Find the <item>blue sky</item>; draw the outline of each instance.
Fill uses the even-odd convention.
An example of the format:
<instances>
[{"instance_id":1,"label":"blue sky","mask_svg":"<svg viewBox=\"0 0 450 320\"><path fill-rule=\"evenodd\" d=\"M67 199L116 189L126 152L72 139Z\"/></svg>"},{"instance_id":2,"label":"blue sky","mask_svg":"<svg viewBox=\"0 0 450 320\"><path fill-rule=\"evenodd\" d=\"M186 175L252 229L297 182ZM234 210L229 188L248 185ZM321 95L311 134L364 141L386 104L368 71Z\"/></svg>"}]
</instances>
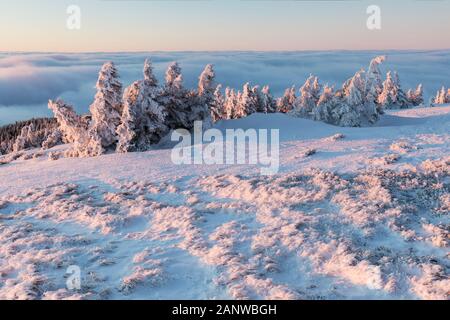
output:
<instances>
[{"instance_id":1,"label":"blue sky","mask_svg":"<svg viewBox=\"0 0 450 320\"><path fill-rule=\"evenodd\" d=\"M176 1L84 0L1 0L0 5L0 51L54 51L62 52L105 51L234 50L326 50L345 49L349 50L372 49L435 49L450 48L450 24L448 20L450 1L385 0L311 1L206 0L200 1L180 0ZM382 29L378 31L371 31L366 28L366 7L371 4L377 4L381 7ZM66 28L67 7L74 4L81 8L81 30L71 31Z\"/></svg>"}]
</instances>

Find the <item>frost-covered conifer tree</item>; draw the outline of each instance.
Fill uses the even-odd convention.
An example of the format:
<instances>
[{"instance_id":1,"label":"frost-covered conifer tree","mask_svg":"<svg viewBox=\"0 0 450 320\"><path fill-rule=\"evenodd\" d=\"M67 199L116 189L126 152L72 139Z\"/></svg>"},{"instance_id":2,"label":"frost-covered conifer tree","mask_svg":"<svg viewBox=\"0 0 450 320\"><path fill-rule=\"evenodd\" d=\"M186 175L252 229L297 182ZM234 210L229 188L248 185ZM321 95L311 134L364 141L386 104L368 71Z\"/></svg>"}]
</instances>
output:
<instances>
[{"instance_id":1,"label":"frost-covered conifer tree","mask_svg":"<svg viewBox=\"0 0 450 320\"><path fill-rule=\"evenodd\" d=\"M361 71L356 72L353 78L350 79L346 84L345 94L347 99L346 103L358 113L362 124L375 123L379 118L380 113L380 109L378 105L375 101L374 95L377 95L377 89L374 85L368 86L366 82L368 77L364 70L359 70ZM368 78L372 79L372 76Z\"/></svg>"},{"instance_id":2,"label":"frost-covered conifer tree","mask_svg":"<svg viewBox=\"0 0 450 320\"><path fill-rule=\"evenodd\" d=\"M365 71L362 69L358 71L357 71L354 76L346 81L343 86L343 90L346 96L348 96L349 95L350 87L351 86L353 85L359 92L363 100L365 100L366 94L366 75Z\"/></svg>"},{"instance_id":3,"label":"frost-covered conifer tree","mask_svg":"<svg viewBox=\"0 0 450 320\"><path fill-rule=\"evenodd\" d=\"M57 121L59 126L59 130L62 132L64 140L70 143L73 143L81 140L87 136L87 124L82 119L79 115L77 115L72 106L65 103L63 100L59 99L55 101L50 100L48 104L49 109L51 109Z\"/></svg>"},{"instance_id":4,"label":"frost-covered conifer tree","mask_svg":"<svg viewBox=\"0 0 450 320\"><path fill-rule=\"evenodd\" d=\"M187 104L187 90L183 88L183 78L181 74L181 69L176 61L169 65L165 77L166 82L158 101L162 105L163 105L167 114L166 123L170 129L186 128L190 128L188 113L189 112Z\"/></svg>"},{"instance_id":5,"label":"frost-covered conifer tree","mask_svg":"<svg viewBox=\"0 0 450 320\"><path fill-rule=\"evenodd\" d=\"M199 78L198 89L198 94L197 94L200 99L197 101L193 101L195 108L194 112L197 112L197 114L193 119L194 121L199 120L210 122L215 122L212 114L214 110L211 109L221 107L215 103L217 103L216 98L218 98L216 94L220 93L220 89L217 93L217 88L218 86L215 81L215 74L214 70L213 65L209 64L204 69ZM207 112L207 115L202 113ZM214 117L218 115L216 114Z\"/></svg>"},{"instance_id":6,"label":"frost-covered conifer tree","mask_svg":"<svg viewBox=\"0 0 450 320\"><path fill-rule=\"evenodd\" d=\"M243 91L238 93L238 99L235 111L235 117L240 118L245 117L256 112L258 108L258 104L257 97L249 83L246 83L243 87Z\"/></svg>"},{"instance_id":7,"label":"frost-covered conifer tree","mask_svg":"<svg viewBox=\"0 0 450 320\"><path fill-rule=\"evenodd\" d=\"M146 59L144 63L144 67L143 71L144 75L144 82L147 87L152 87L156 88L158 84L158 82L154 74L153 69L152 63L150 59Z\"/></svg>"},{"instance_id":8,"label":"frost-covered conifer tree","mask_svg":"<svg viewBox=\"0 0 450 320\"><path fill-rule=\"evenodd\" d=\"M450 89L448 90L445 89L445 87L442 87L441 90L438 91L435 98L434 99L434 104L443 104L450 103Z\"/></svg>"},{"instance_id":9,"label":"frost-covered conifer tree","mask_svg":"<svg viewBox=\"0 0 450 320\"><path fill-rule=\"evenodd\" d=\"M348 96L355 97L354 101L358 100L358 94L353 92L359 91L353 83L353 86L350 82L349 90L349 94L345 95L343 91L338 91L330 102L333 103L331 110L331 123L341 126L346 127L356 127L361 125L361 115L356 111L354 107L350 106L348 102L349 100Z\"/></svg>"},{"instance_id":10,"label":"frost-covered conifer tree","mask_svg":"<svg viewBox=\"0 0 450 320\"><path fill-rule=\"evenodd\" d=\"M66 151L66 156L73 157L85 157L92 156L97 150L91 148L97 147L90 144L90 139L88 133L88 123L75 113L72 106L67 104L60 99L54 101L50 100L48 106L52 110L59 125L59 129L63 136L63 140L73 144L72 148Z\"/></svg>"},{"instance_id":11,"label":"frost-covered conifer tree","mask_svg":"<svg viewBox=\"0 0 450 320\"><path fill-rule=\"evenodd\" d=\"M225 93L224 114L224 118L227 119L236 119L235 112L237 104L237 96L235 90L228 87L227 86Z\"/></svg>"},{"instance_id":12,"label":"frost-covered conifer tree","mask_svg":"<svg viewBox=\"0 0 450 320\"><path fill-rule=\"evenodd\" d=\"M332 111L336 106L336 101L335 97L334 88L327 85L323 89L323 91L319 99L317 106L313 110L314 120L321 121L329 123L333 123L332 115Z\"/></svg>"},{"instance_id":13,"label":"frost-covered conifer tree","mask_svg":"<svg viewBox=\"0 0 450 320\"><path fill-rule=\"evenodd\" d=\"M63 142L63 136L61 131L62 130L56 129L43 141L41 146L43 150L46 150L51 148Z\"/></svg>"},{"instance_id":14,"label":"frost-covered conifer tree","mask_svg":"<svg viewBox=\"0 0 450 320\"><path fill-rule=\"evenodd\" d=\"M379 97L383 90L383 85L381 77L381 72L378 66L386 60L386 56L379 56L371 60L368 71L365 78L365 87L364 91L366 100L366 111L369 122L374 123L379 119L379 115L384 113L382 106L378 103Z\"/></svg>"},{"instance_id":15,"label":"frost-covered conifer tree","mask_svg":"<svg viewBox=\"0 0 450 320\"><path fill-rule=\"evenodd\" d=\"M122 85L119 80L119 75L113 62L107 62L101 68L96 86L97 92L93 103L90 107L92 118L89 130L89 140L90 148L93 152L92 157L103 153L105 149L115 146L117 139L116 130L119 125L122 112Z\"/></svg>"},{"instance_id":16,"label":"frost-covered conifer tree","mask_svg":"<svg viewBox=\"0 0 450 320\"><path fill-rule=\"evenodd\" d=\"M286 89L283 96L277 100L277 111L283 113L287 113L292 111L294 107L294 105L297 99L295 92L296 91L294 85L293 87Z\"/></svg>"},{"instance_id":17,"label":"frost-covered conifer tree","mask_svg":"<svg viewBox=\"0 0 450 320\"><path fill-rule=\"evenodd\" d=\"M439 95L439 101L436 103L441 104L445 104L446 102L446 92L445 87L442 87Z\"/></svg>"},{"instance_id":18,"label":"frost-covered conifer tree","mask_svg":"<svg viewBox=\"0 0 450 320\"><path fill-rule=\"evenodd\" d=\"M383 88L382 92L379 96L378 101L384 108L390 108L396 101L396 92L397 88L395 86L394 79L393 79L391 71L390 70L387 74L386 80L383 83Z\"/></svg>"},{"instance_id":19,"label":"frost-covered conifer tree","mask_svg":"<svg viewBox=\"0 0 450 320\"><path fill-rule=\"evenodd\" d=\"M395 83L398 89L397 92L397 105L402 109L411 107L411 105L407 98L405 93L401 87L401 85L398 73L394 71L394 75Z\"/></svg>"},{"instance_id":20,"label":"frost-covered conifer tree","mask_svg":"<svg viewBox=\"0 0 450 320\"><path fill-rule=\"evenodd\" d=\"M265 113L265 106L263 103L263 95L260 89L259 85L255 85L254 87L253 85L252 91L254 99L256 106L256 112L260 112Z\"/></svg>"},{"instance_id":21,"label":"frost-covered conifer tree","mask_svg":"<svg viewBox=\"0 0 450 320\"><path fill-rule=\"evenodd\" d=\"M268 113L272 113L276 112L277 108L276 102L272 95L270 91L270 87L268 85L264 86L261 92L261 107L262 111L260 112Z\"/></svg>"},{"instance_id":22,"label":"frost-covered conifer tree","mask_svg":"<svg viewBox=\"0 0 450 320\"><path fill-rule=\"evenodd\" d=\"M318 77L314 77L313 84L312 82L311 94L313 98L315 106L318 102L320 98L322 90L322 86L319 82L319 81Z\"/></svg>"},{"instance_id":23,"label":"frost-covered conifer tree","mask_svg":"<svg viewBox=\"0 0 450 320\"><path fill-rule=\"evenodd\" d=\"M207 66L200 79L199 90L188 90L183 87L183 78L181 74L181 69L175 61L168 68L166 74L166 84L159 98L159 103L164 106L167 114L166 121L167 126L171 129L185 128L189 130L193 128L195 121L204 121L203 127L206 128L212 123L210 110L205 97L209 95L208 100L212 98L211 93L215 90L214 81L214 73L211 66Z\"/></svg>"},{"instance_id":24,"label":"frost-covered conifer tree","mask_svg":"<svg viewBox=\"0 0 450 320\"><path fill-rule=\"evenodd\" d=\"M361 121L365 114L365 110L364 109L366 101L359 87L358 87L356 79L360 78L356 78L351 81L347 91L346 98L346 104L350 109L350 111L342 117L346 120L342 120L340 124L344 126L356 126L360 125Z\"/></svg>"},{"instance_id":25,"label":"frost-covered conifer tree","mask_svg":"<svg viewBox=\"0 0 450 320\"><path fill-rule=\"evenodd\" d=\"M242 103L245 116L247 116L257 112L258 108L259 100L258 102L259 87L251 87L249 83L246 83L243 88L242 99Z\"/></svg>"},{"instance_id":26,"label":"frost-covered conifer tree","mask_svg":"<svg viewBox=\"0 0 450 320\"><path fill-rule=\"evenodd\" d=\"M242 95L243 95L241 91L238 91L236 94L236 102L234 106L233 113L233 117L234 119L238 119L246 116L246 112L245 107L243 103Z\"/></svg>"},{"instance_id":27,"label":"frost-covered conifer tree","mask_svg":"<svg viewBox=\"0 0 450 320\"><path fill-rule=\"evenodd\" d=\"M117 149L118 152L140 151L148 150L150 145L158 142L167 129L164 123L165 115L164 109L157 101L160 91L153 73L150 60L146 60L144 67L144 80L135 82L126 89L123 98L123 110L121 118L121 123L117 129L118 140Z\"/></svg>"},{"instance_id":28,"label":"frost-covered conifer tree","mask_svg":"<svg viewBox=\"0 0 450 320\"><path fill-rule=\"evenodd\" d=\"M294 108L292 112L295 116L307 118L311 117L313 110L317 103L320 97L320 87L317 76L316 78L311 74L304 84L300 89L300 96L295 103Z\"/></svg>"},{"instance_id":29,"label":"frost-covered conifer tree","mask_svg":"<svg viewBox=\"0 0 450 320\"><path fill-rule=\"evenodd\" d=\"M34 132L34 126L32 122L30 125L25 126L21 129L21 133L17 137L13 145L13 152L18 152L22 150L24 150L28 148L32 145L29 140L30 140L33 130Z\"/></svg>"},{"instance_id":30,"label":"frost-covered conifer tree","mask_svg":"<svg viewBox=\"0 0 450 320\"><path fill-rule=\"evenodd\" d=\"M441 99L441 90L438 90L436 93L435 97L431 98L430 100L430 104L439 104Z\"/></svg>"},{"instance_id":31,"label":"frost-covered conifer tree","mask_svg":"<svg viewBox=\"0 0 450 320\"><path fill-rule=\"evenodd\" d=\"M218 85L215 90L214 93L214 98L210 107L212 122L216 122L225 118L226 117L225 110L225 98L222 94L221 89L222 91L222 86Z\"/></svg>"},{"instance_id":32,"label":"frost-covered conifer tree","mask_svg":"<svg viewBox=\"0 0 450 320\"><path fill-rule=\"evenodd\" d=\"M401 88L401 87L398 75L395 71L393 75L391 71L390 71L388 71L386 80L383 83L383 91L379 96L378 101L385 109L406 108L411 107L406 95Z\"/></svg>"},{"instance_id":33,"label":"frost-covered conifer tree","mask_svg":"<svg viewBox=\"0 0 450 320\"><path fill-rule=\"evenodd\" d=\"M417 88L415 90L409 89L406 95L407 98L411 106L418 106L422 105L424 101L423 94L423 89L422 84L419 84Z\"/></svg>"},{"instance_id":34,"label":"frost-covered conifer tree","mask_svg":"<svg viewBox=\"0 0 450 320\"><path fill-rule=\"evenodd\" d=\"M201 74L199 78L198 89L198 94L203 97L208 104L212 102L214 99L214 94L217 86L215 82L215 73L213 67L213 65L209 64L205 67L205 68L203 72Z\"/></svg>"},{"instance_id":35,"label":"frost-covered conifer tree","mask_svg":"<svg viewBox=\"0 0 450 320\"><path fill-rule=\"evenodd\" d=\"M199 96L197 91L189 90L186 95L187 115L189 125L188 125L187 129L193 129L195 121L203 121L203 128L206 129L212 126L212 120L211 116L210 107L201 96Z\"/></svg>"},{"instance_id":36,"label":"frost-covered conifer tree","mask_svg":"<svg viewBox=\"0 0 450 320\"><path fill-rule=\"evenodd\" d=\"M172 62L169 66L167 70L165 75L166 87L173 89L175 88L180 89L182 85L183 77L182 79L181 69L178 63L179 62Z\"/></svg>"},{"instance_id":37,"label":"frost-covered conifer tree","mask_svg":"<svg viewBox=\"0 0 450 320\"><path fill-rule=\"evenodd\" d=\"M366 74L365 85L365 94L373 98L376 104L378 100L378 97L381 93L383 89L383 85L382 81L381 72L378 66L386 60L386 56L378 56L371 60L368 70Z\"/></svg>"}]
</instances>

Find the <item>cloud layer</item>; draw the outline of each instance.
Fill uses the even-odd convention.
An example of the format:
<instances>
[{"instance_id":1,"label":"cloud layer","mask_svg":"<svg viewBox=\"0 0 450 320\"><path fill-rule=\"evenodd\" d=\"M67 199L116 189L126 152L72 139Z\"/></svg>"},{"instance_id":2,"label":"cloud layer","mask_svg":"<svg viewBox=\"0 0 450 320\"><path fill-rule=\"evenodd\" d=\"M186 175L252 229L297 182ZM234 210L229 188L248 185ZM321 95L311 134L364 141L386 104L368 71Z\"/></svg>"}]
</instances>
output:
<instances>
[{"instance_id":1,"label":"cloud layer","mask_svg":"<svg viewBox=\"0 0 450 320\"><path fill-rule=\"evenodd\" d=\"M30 53L18 54L0 54L0 124L20 119L25 115L43 116L49 114L46 106L48 99L61 97L73 104L79 112L86 112L93 98L97 74L103 62L111 60L117 64L124 86L140 78L143 62L148 57L152 59L157 76L162 82L165 69L171 61L179 61L182 67L186 86L195 87L199 74L207 63L213 63L216 69L217 80L225 86L239 88L246 82L263 85L269 84L274 94L279 95L288 87L294 85L301 86L310 73L318 75L322 82L339 85L361 68L366 68L371 58L380 54L388 54L388 60L382 67L384 73L387 69L398 70L404 88L414 87L419 83L424 83L426 96L434 95L440 86L450 87L450 51L415 52L407 51L400 52L332 51L330 52L213 52L139 53L95 53L73 54Z\"/></svg>"}]
</instances>

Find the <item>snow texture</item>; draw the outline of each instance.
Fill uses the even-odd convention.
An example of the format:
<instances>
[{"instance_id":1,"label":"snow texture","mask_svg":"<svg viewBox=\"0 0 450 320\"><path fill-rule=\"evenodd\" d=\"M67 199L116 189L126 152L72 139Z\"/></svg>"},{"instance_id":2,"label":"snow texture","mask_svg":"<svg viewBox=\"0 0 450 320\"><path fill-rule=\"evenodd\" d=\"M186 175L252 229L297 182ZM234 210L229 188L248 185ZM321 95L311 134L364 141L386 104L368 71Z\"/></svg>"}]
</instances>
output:
<instances>
[{"instance_id":1,"label":"snow texture","mask_svg":"<svg viewBox=\"0 0 450 320\"><path fill-rule=\"evenodd\" d=\"M177 166L170 162L170 150L162 148L145 152L109 154L94 158L47 160L70 149L70 145L61 145L45 150L32 149L9 155L0 171L0 299L394 299L449 299L450 284L448 259L450 194L449 176L450 172L449 143L450 106L386 111L375 127L343 128L283 114L256 114L237 120L218 121L214 127L220 130L235 128L280 128L280 172L273 176L260 176L257 166L230 165L198 166ZM57 111L66 136L75 137L82 122L66 104L54 102L49 105ZM81 268L81 289L73 291L66 287L66 269L74 264Z\"/></svg>"}]
</instances>

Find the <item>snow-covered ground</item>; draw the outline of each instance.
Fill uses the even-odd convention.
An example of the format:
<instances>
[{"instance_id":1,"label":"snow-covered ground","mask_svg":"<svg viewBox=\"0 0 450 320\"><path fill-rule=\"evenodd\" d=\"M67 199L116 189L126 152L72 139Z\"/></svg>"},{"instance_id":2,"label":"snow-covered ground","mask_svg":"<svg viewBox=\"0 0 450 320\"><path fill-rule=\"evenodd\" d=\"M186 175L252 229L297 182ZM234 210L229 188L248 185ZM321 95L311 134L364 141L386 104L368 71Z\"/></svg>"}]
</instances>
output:
<instances>
[{"instance_id":1,"label":"snow-covered ground","mask_svg":"<svg viewBox=\"0 0 450 320\"><path fill-rule=\"evenodd\" d=\"M258 166L240 165L203 165L179 166L171 163L171 148L161 148L142 153L112 154L95 158L48 160L48 153L68 147L63 145L44 152L32 150L15 160L0 166L0 298L59 299L63 298L146 299L448 299L450 290L448 243L449 239L450 105L388 112L375 127L357 128L342 128L280 114L255 114L244 119L219 122L216 128L280 128L280 172L273 176L260 176ZM81 290L73 291L66 289L66 270L71 264L81 268Z\"/></svg>"}]
</instances>

